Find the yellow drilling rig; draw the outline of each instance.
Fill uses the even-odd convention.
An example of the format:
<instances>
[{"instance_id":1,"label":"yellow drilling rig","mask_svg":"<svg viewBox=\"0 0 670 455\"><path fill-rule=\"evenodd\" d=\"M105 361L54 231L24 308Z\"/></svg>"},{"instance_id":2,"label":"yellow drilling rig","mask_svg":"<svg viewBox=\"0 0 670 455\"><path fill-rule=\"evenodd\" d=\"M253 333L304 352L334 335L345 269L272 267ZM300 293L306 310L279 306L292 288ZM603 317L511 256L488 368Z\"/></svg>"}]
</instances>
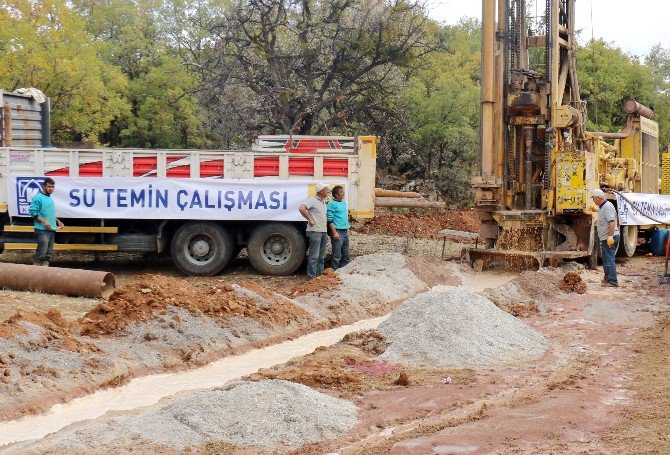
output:
<instances>
[{"instance_id":1,"label":"yellow drilling rig","mask_svg":"<svg viewBox=\"0 0 670 455\"><path fill-rule=\"evenodd\" d=\"M575 0L546 0L537 16L529 15L527 0L483 0L482 39L482 79L480 129L480 169L471 183L476 195L476 208L482 221L481 236L485 241L485 249L468 249L467 255L472 264L484 267L501 262L508 266L555 265L563 259L588 257L590 266L595 266L598 248L594 225L597 208L588 196L592 189L658 194L659 184L658 124L652 120L654 115L652 110L632 100L622 106L627 114L627 124L618 133L590 132L586 130L587 106L581 98L575 58ZM622 226L620 247L628 256L633 254L638 242L638 230L644 226Z\"/></svg>"}]
</instances>

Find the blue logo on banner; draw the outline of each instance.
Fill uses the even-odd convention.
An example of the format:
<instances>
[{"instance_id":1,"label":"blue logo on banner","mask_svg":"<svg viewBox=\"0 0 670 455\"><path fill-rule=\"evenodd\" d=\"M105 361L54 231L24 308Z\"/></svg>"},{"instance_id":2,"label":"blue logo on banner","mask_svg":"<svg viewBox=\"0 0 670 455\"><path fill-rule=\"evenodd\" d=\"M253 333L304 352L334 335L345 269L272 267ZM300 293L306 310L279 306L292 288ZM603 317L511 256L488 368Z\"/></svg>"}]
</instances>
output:
<instances>
[{"instance_id":1,"label":"blue logo on banner","mask_svg":"<svg viewBox=\"0 0 670 455\"><path fill-rule=\"evenodd\" d=\"M35 195L43 190L44 177L16 177L17 202L18 214L20 216L29 216L29 207L32 200Z\"/></svg>"}]
</instances>

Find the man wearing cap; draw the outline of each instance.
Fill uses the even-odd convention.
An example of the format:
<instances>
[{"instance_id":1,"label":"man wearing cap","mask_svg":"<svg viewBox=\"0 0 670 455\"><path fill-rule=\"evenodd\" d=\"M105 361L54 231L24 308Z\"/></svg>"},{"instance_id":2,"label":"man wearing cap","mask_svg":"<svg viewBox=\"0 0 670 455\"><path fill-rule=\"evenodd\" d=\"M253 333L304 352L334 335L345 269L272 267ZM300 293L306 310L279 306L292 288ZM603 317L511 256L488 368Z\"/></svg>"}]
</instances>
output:
<instances>
[{"instance_id":1,"label":"man wearing cap","mask_svg":"<svg viewBox=\"0 0 670 455\"><path fill-rule=\"evenodd\" d=\"M602 281L603 286L618 286L615 257L619 240L619 232L617 224L617 214L616 209L612 203L605 198L605 193L600 189L594 189L591 193L592 198L598 207L597 233L599 239L605 277Z\"/></svg>"},{"instance_id":2,"label":"man wearing cap","mask_svg":"<svg viewBox=\"0 0 670 455\"><path fill-rule=\"evenodd\" d=\"M324 183L320 182L316 184L316 194L308 199L300 206L299 210L302 216L308 221L306 232L309 242L307 271L308 278L312 279L322 274L324 269L324 261L328 241L327 230L327 208L326 199L329 189Z\"/></svg>"}]
</instances>

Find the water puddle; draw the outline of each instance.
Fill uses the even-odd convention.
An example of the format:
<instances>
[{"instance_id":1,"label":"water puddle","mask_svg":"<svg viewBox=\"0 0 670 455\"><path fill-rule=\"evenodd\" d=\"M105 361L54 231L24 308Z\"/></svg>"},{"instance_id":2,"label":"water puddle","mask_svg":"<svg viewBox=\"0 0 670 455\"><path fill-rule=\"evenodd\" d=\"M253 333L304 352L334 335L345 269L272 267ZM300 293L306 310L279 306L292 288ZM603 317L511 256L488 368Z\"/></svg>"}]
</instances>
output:
<instances>
[{"instance_id":1,"label":"water puddle","mask_svg":"<svg viewBox=\"0 0 670 455\"><path fill-rule=\"evenodd\" d=\"M293 358L310 353L320 346L327 346L337 343L348 333L355 331L375 328L389 316L384 316L360 321L353 324L311 333L295 339L260 349L253 350L241 355L224 358L200 368L183 372L152 375L133 379L126 385L112 389L102 390L66 403L53 406L46 414L25 417L14 421L0 422L0 446L7 444L42 438L75 422L97 418L110 411L122 411L155 404L161 399L184 391L211 388L221 386L230 381L269 367L286 362Z\"/></svg>"}]
</instances>

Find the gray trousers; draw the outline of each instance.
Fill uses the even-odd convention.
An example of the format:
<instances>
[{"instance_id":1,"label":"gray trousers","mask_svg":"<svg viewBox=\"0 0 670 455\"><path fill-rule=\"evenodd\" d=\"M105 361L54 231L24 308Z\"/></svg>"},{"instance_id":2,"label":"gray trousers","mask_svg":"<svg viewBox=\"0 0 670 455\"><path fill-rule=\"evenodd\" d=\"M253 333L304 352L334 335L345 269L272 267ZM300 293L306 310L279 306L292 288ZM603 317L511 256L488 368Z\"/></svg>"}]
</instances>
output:
<instances>
[{"instance_id":1,"label":"gray trousers","mask_svg":"<svg viewBox=\"0 0 670 455\"><path fill-rule=\"evenodd\" d=\"M50 261L52 255L53 247L55 236L55 231L51 230L41 230L35 229L35 235L37 246L35 255L34 259L39 262L46 261Z\"/></svg>"}]
</instances>

